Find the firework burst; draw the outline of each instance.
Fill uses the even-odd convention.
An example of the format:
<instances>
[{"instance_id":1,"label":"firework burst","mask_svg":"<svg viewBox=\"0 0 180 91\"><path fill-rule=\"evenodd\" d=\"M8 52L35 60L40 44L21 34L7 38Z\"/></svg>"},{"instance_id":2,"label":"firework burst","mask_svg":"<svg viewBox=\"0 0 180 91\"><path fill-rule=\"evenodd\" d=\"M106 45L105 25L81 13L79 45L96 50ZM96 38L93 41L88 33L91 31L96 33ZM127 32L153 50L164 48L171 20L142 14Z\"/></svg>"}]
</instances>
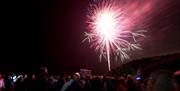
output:
<instances>
[{"instance_id":1,"label":"firework burst","mask_svg":"<svg viewBox=\"0 0 180 91\"><path fill-rule=\"evenodd\" d=\"M133 31L132 27L135 25L134 18L133 20L130 16L128 19L127 15L127 11L128 13L129 11L122 7L119 6L117 2L112 2L112 0L108 0L110 1L104 1L98 2L100 1L93 2L93 4L90 4L90 6L88 10L87 19L88 28L89 32L85 32L85 36L86 38L82 41L87 41L90 43L90 47L94 48L96 52L97 52L101 55L99 55L100 61L103 57L104 58L107 60L108 64L108 69L110 72L111 68L110 62L112 55L116 60L120 59L123 62L130 59L129 55L128 54L129 52L134 51L138 49L142 49L139 44L137 39L140 37L145 37L144 32L147 32L143 30Z\"/></svg>"}]
</instances>

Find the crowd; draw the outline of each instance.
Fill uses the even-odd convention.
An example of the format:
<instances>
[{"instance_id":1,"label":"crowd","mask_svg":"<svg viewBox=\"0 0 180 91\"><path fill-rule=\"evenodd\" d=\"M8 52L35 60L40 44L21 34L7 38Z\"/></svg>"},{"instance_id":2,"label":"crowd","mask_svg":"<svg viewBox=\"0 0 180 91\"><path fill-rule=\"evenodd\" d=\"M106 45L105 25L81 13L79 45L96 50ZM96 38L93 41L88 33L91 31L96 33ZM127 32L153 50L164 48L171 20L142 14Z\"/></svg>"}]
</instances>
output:
<instances>
[{"instance_id":1,"label":"crowd","mask_svg":"<svg viewBox=\"0 0 180 91\"><path fill-rule=\"evenodd\" d=\"M0 74L0 91L180 91L180 71L178 71L174 73L164 70L157 70L150 75L150 76L146 78L142 78L141 76L133 76L129 74L127 75L113 77L111 76L84 76L79 73L74 73L73 75L49 76L47 68L43 68L41 72L38 74L34 74L23 76L19 76L15 78Z\"/></svg>"}]
</instances>

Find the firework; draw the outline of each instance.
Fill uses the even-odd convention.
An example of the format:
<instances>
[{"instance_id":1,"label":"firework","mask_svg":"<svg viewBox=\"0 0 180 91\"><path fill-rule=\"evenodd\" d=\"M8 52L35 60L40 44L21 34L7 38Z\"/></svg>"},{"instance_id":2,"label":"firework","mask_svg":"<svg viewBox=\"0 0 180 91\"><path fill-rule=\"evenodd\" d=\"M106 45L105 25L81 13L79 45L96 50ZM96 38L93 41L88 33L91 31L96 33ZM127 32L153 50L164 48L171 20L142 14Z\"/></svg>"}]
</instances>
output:
<instances>
[{"instance_id":1,"label":"firework","mask_svg":"<svg viewBox=\"0 0 180 91\"><path fill-rule=\"evenodd\" d=\"M85 33L85 39L82 41L87 41L90 43L90 47L94 48L97 53L98 51L100 60L103 58L104 58L107 60L108 64L108 69L110 72L111 68L110 62L112 55L116 60L120 59L123 62L130 59L129 55L128 54L129 52L134 51L138 49L142 49L139 44L137 39L139 39L139 37L145 37L144 32L147 32L143 30L140 30L134 31L133 28L135 25L135 19L138 17L130 17L129 13L130 9L127 9L122 6L116 2L111 0L108 1L96 1L92 3L88 9L87 19L88 29L90 31L86 32Z\"/></svg>"}]
</instances>

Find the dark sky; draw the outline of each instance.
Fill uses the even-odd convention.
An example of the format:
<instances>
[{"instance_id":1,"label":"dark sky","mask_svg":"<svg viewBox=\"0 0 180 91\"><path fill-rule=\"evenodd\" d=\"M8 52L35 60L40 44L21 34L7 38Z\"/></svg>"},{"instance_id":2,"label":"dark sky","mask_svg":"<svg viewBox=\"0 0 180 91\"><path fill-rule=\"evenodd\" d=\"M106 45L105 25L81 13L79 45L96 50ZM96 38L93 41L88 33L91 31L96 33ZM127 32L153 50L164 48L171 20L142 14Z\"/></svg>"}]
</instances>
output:
<instances>
[{"instance_id":1,"label":"dark sky","mask_svg":"<svg viewBox=\"0 0 180 91\"><path fill-rule=\"evenodd\" d=\"M1 41L2 49L2 57L0 66L1 70L10 71L31 71L37 69L41 66L47 66L51 72L58 72L79 71L80 68L87 68L92 69L94 73L101 73L106 72L107 68L106 61L98 62L98 55L91 49L87 43L81 43L84 38L83 32L87 31L86 26L86 17L87 9L90 0L44 0L40 1L36 0L32 1L31 0L27 1L20 1L6 2L1 14L3 15L3 19L1 27L2 35ZM180 50L180 0L158 0L159 2L152 11L152 13L146 17L148 19L144 21L145 27L147 31L147 36L143 41L142 46L144 50L136 52L131 54L132 59L159 55L177 52L179 52ZM117 65L114 65L115 68Z\"/></svg>"}]
</instances>

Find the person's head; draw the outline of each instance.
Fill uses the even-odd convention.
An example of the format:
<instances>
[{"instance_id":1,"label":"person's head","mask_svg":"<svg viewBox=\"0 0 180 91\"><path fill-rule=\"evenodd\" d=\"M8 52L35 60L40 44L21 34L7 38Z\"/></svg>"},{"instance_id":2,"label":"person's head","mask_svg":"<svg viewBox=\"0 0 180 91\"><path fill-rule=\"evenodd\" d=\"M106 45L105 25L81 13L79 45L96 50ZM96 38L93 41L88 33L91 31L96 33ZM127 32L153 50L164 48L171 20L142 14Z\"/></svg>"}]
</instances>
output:
<instances>
[{"instance_id":1,"label":"person's head","mask_svg":"<svg viewBox=\"0 0 180 91\"><path fill-rule=\"evenodd\" d=\"M33 80L37 79L36 78L36 77L33 73L31 76L32 81Z\"/></svg>"},{"instance_id":2,"label":"person's head","mask_svg":"<svg viewBox=\"0 0 180 91\"><path fill-rule=\"evenodd\" d=\"M0 79L2 79L2 74L0 72Z\"/></svg>"},{"instance_id":3,"label":"person's head","mask_svg":"<svg viewBox=\"0 0 180 91\"><path fill-rule=\"evenodd\" d=\"M146 84L148 85L146 87L147 91L152 91L153 87L152 82L152 77L148 77L147 82Z\"/></svg>"},{"instance_id":4,"label":"person's head","mask_svg":"<svg viewBox=\"0 0 180 91\"><path fill-rule=\"evenodd\" d=\"M127 91L128 90L126 81L124 77L121 77L117 79L117 81L116 86L118 91Z\"/></svg>"},{"instance_id":5,"label":"person's head","mask_svg":"<svg viewBox=\"0 0 180 91\"><path fill-rule=\"evenodd\" d=\"M80 75L77 71L73 76L73 79L77 81L80 79Z\"/></svg>"},{"instance_id":6,"label":"person's head","mask_svg":"<svg viewBox=\"0 0 180 91\"><path fill-rule=\"evenodd\" d=\"M176 91L180 91L180 70L179 70L175 72L173 76L174 78L175 83L174 86Z\"/></svg>"},{"instance_id":7,"label":"person's head","mask_svg":"<svg viewBox=\"0 0 180 91\"><path fill-rule=\"evenodd\" d=\"M174 91L173 83L172 76L171 72L164 70L158 70L154 72L151 74L152 91Z\"/></svg>"},{"instance_id":8,"label":"person's head","mask_svg":"<svg viewBox=\"0 0 180 91\"><path fill-rule=\"evenodd\" d=\"M126 82L124 77L120 77L122 78L118 79L118 84L125 87L127 86Z\"/></svg>"},{"instance_id":9,"label":"person's head","mask_svg":"<svg viewBox=\"0 0 180 91\"><path fill-rule=\"evenodd\" d=\"M41 67L40 69L40 73L43 74L48 74L48 70L47 67Z\"/></svg>"},{"instance_id":10,"label":"person's head","mask_svg":"<svg viewBox=\"0 0 180 91\"><path fill-rule=\"evenodd\" d=\"M132 76L133 75L128 75L127 78L127 84L130 85L134 85L134 80Z\"/></svg>"}]
</instances>

